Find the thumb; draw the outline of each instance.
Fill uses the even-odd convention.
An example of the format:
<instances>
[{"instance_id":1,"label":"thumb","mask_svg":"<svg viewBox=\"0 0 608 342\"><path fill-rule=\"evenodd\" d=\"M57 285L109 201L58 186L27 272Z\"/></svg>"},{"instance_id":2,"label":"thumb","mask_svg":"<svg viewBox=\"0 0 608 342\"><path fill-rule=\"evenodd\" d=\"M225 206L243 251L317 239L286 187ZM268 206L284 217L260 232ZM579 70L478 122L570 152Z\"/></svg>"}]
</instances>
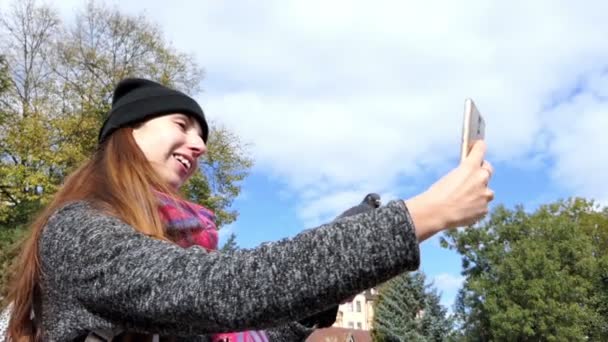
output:
<instances>
[{"instance_id":1,"label":"thumb","mask_svg":"<svg viewBox=\"0 0 608 342\"><path fill-rule=\"evenodd\" d=\"M463 162L468 163L475 166L478 166L482 164L484 160L485 154L487 147L485 141L481 140L474 141L474 143L470 152Z\"/></svg>"}]
</instances>

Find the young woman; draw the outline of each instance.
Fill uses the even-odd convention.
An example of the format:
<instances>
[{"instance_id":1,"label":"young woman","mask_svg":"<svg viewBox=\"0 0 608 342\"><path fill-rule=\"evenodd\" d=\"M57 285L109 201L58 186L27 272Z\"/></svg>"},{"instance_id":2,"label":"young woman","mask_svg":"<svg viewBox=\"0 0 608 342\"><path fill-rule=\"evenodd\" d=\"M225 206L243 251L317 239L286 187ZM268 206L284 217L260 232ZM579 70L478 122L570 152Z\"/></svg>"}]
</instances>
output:
<instances>
[{"instance_id":1,"label":"young woman","mask_svg":"<svg viewBox=\"0 0 608 342\"><path fill-rule=\"evenodd\" d=\"M301 233L295 237L228 254L217 253L217 237L212 212L180 198L177 190L197 169L198 158L205 153L209 129L202 110L196 102L185 94L145 79L125 79L114 90L112 108L100 132L98 149L90 159L68 177L52 201L32 225L31 236L24 244L9 287L10 319L7 334L9 341L81 341L85 339L215 341L233 338L256 341L303 341L315 328L332 325L337 304L359 292L419 266L419 243L441 230L473 223L486 213L493 194L487 186L493 168L484 160L485 144L477 143L466 160L423 193L409 200L395 200L373 211L341 219ZM232 331L244 331L238 334L224 334Z\"/></svg>"}]
</instances>

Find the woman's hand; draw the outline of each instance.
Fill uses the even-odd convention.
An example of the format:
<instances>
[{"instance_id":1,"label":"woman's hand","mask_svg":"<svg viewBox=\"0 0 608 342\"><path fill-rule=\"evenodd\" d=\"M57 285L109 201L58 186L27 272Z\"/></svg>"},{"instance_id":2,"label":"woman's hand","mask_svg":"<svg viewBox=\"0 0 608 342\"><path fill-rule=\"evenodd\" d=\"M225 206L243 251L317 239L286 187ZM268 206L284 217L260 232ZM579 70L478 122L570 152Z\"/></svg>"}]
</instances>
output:
<instances>
[{"instance_id":1,"label":"woman's hand","mask_svg":"<svg viewBox=\"0 0 608 342\"><path fill-rule=\"evenodd\" d=\"M460 165L441 178L423 193L409 200L405 201L415 226L418 239L422 241L444 229L453 228L473 224L487 214L489 202L494 199L494 192L488 188L488 184L494 170L489 162L485 161L486 143L478 140L473 146L468 156L462 161Z\"/></svg>"}]
</instances>

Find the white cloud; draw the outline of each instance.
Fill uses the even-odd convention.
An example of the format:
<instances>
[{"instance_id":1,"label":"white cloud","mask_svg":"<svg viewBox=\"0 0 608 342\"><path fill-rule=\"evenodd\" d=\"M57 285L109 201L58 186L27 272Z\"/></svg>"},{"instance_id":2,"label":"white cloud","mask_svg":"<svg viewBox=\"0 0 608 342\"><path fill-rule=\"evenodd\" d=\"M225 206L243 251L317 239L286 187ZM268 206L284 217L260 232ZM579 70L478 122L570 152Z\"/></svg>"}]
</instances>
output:
<instances>
[{"instance_id":1,"label":"white cloud","mask_svg":"<svg viewBox=\"0 0 608 342\"><path fill-rule=\"evenodd\" d=\"M303 219L328 210L317 202L323 196L335 198L343 206L348 202L339 200L344 187L355 189L363 182L382 190L396 188L400 176L418 176L451 161L456 155L463 98L473 96L487 120L491 158L527 168L546 164L549 157L562 160L566 151L556 146L567 144L545 120L542 109L573 87L580 77L603 65L608 53L599 29L607 26L603 19L594 15L602 4L583 8L565 3L544 2L522 3L508 7L469 2L469 6L432 3L418 4L406 3L399 9L383 3L345 5L339 2L318 12L314 3L294 3L278 5L264 16L264 25L246 24L260 30L237 35L233 45L240 53L223 54L220 45L218 58L209 57L222 73L241 79L238 91L217 93L212 91L201 98L211 113L228 122L243 136L256 143L256 159L261 167L286 180L288 185L300 193L312 187L321 190L318 197L303 202ZM582 128L577 133L588 133L600 145L607 145L600 133ZM588 115L589 127L601 127L602 118ZM258 56L251 44L252 36L265 56ZM568 186L567 175L554 177L557 183ZM599 169L589 169L598 179L604 174ZM595 183L585 183L578 186L594 188ZM604 163L608 156L597 156ZM552 15L547 15L547 7L552 8Z\"/></svg>"},{"instance_id":2,"label":"white cloud","mask_svg":"<svg viewBox=\"0 0 608 342\"><path fill-rule=\"evenodd\" d=\"M396 198L395 193L382 193L375 191L370 191L364 187L358 187L347 190L339 190L315 192L314 190L310 192L305 192L301 197L304 203L298 211L298 215L303 221L304 227L313 227L330 221L346 210L362 202L365 195L371 192L377 192L381 197L383 205L388 200Z\"/></svg>"},{"instance_id":3,"label":"white cloud","mask_svg":"<svg viewBox=\"0 0 608 342\"><path fill-rule=\"evenodd\" d=\"M232 223L234 224L230 224L222 226L218 231L218 235L219 243L220 246L223 245L230 235L236 231L236 224Z\"/></svg>"},{"instance_id":4,"label":"white cloud","mask_svg":"<svg viewBox=\"0 0 608 342\"><path fill-rule=\"evenodd\" d=\"M194 53L209 75L199 98L208 115L226 123L246 140L252 142L257 167L277 177L301 199L300 217L308 223L330 216L353 203L360 196L370 191L403 195L399 185L404 178L414 181L454 162L457 154L464 97L473 96L486 119L491 159L528 167L554 166L553 178L556 183L577 193L608 198L602 179L607 174L608 154L601 153L606 145L606 104L584 96L550 109L551 117L543 111L562 100L583 76L592 76L588 87L606 92L606 78L597 77L608 56L606 41L608 2L529 1L499 2L476 1L458 2L333 1L193 2L168 3L154 0L146 2L120 2L120 8L134 12L145 11L164 31L178 49ZM579 118L573 123L564 120L570 116ZM582 156L591 149L594 157Z\"/></svg>"},{"instance_id":5,"label":"white cloud","mask_svg":"<svg viewBox=\"0 0 608 342\"><path fill-rule=\"evenodd\" d=\"M555 163L552 173L554 179L575 195L593 198L603 202L608 198L608 154L606 150L608 146L608 74L604 73L603 75L594 75L584 84L582 92L546 114L546 125L552 133L549 149L554 158Z\"/></svg>"},{"instance_id":6,"label":"white cloud","mask_svg":"<svg viewBox=\"0 0 608 342\"><path fill-rule=\"evenodd\" d=\"M446 273L442 273L433 277L433 281L435 286L439 291L444 292L454 292L458 290L462 285L466 277Z\"/></svg>"},{"instance_id":7,"label":"white cloud","mask_svg":"<svg viewBox=\"0 0 608 342\"><path fill-rule=\"evenodd\" d=\"M455 304L456 296L458 292L465 280L465 276L456 275L448 273L441 273L432 277L433 281L433 285L437 288L438 292L441 293L441 304L447 309L449 313L453 313L453 305Z\"/></svg>"}]
</instances>

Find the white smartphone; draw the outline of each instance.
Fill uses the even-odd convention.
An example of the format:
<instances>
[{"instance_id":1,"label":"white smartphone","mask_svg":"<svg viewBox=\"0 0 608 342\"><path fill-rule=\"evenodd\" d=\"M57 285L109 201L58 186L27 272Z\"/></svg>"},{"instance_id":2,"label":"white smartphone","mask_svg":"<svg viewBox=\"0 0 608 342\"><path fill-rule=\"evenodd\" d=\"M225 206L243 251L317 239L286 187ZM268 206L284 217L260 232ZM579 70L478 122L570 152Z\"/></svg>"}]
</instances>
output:
<instances>
[{"instance_id":1,"label":"white smartphone","mask_svg":"<svg viewBox=\"0 0 608 342\"><path fill-rule=\"evenodd\" d=\"M477 140L483 140L485 137L485 120L481 115L472 99L468 98L465 101L465 105L463 123L461 147L461 161L467 156L473 144Z\"/></svg>"}]
</instances>

